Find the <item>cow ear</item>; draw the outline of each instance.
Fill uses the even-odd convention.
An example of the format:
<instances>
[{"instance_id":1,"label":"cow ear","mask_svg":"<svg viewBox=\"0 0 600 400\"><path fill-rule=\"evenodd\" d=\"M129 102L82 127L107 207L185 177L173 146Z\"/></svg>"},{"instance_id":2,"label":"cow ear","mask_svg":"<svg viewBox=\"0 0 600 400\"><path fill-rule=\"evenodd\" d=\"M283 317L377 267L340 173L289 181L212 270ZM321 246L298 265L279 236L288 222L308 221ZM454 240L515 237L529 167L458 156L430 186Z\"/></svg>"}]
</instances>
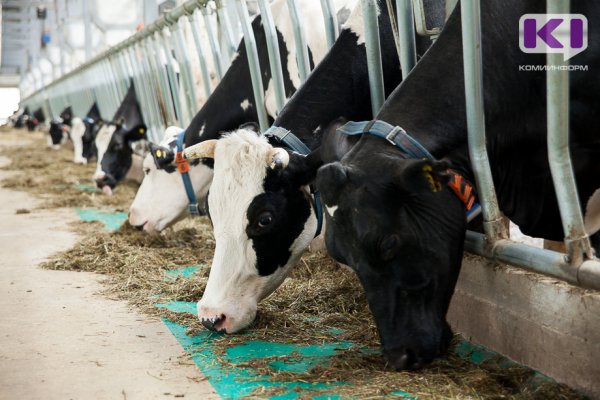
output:
<instances>
[{"instance_id":1,"label":"cow ear","mask_svg":"<svg viewBox=\"0 0 600 400\"><path fill-rule=\"evenodd\" d=\"M316 183L317 189L321 192L322 198L326 205L332 206L337 204L343 188L348 180L348 170L339 162L334 162L325 165L318 170L316 178Z\"/></svg>"},{"instance_id":2,"label":"cow ear","mask_svg":"<svg viewBox=\"0 0 600 400\"><path fill-rule=\"evenodd\" d=\"M301 155L294 152L290 153L290 158L289 165L282 171L290 176L292 182L295 187L299 187L307 185L313 182L316 176L318 168L322 165L319 148L306 155Z\"/></svg>"},{"instance_id":3,"label":"cow ear","mask_svg":"<svg viewBox=\"0 0 600 400\"><path fill-rule=\"evenodd\" d=\"M150 152L153 158L155 164L158 169L164 169L172 164L174 160L175 156L174 152L169 148L154 144L150 142Z\"/></svg>"},{"instance_id":4,"label":"cow ear","mask_svg":"<svg viewBox=\"0 0 600 400\"><path fill-rule=\"evenodd\" d=\"M401 189L411 192L440 192L449 181L449 176L448 172L449 164L447 161L441 161L424 159L422 160L402 160L399 168L395 177L396 182Z\"/></svg>"},{"instance_id":5,"label":"cow ear","mask_svg":"<svg viewBox=\"0 0 600 400\"><path fill-rule=\"evenodd\" d=\"M128 141L136 141L147 138L147 128L145 124L138 124L132 129L128 131L127 138Z\"/></svg>"},{"instance_id":6,"label":"cow ear","mask_svg":"<svg viewBox=\"0 0 600 400\"><path fill-rule=\"evenodd\" d=\"M125 124L125 120L122 116L115 121L116 130L118 130L122 128Z\"/></svg>"},{"instance_id":7,"label":"cow ear","mask_svg":"<svg viewBox=\"0 0 600 400\"><path fill-rule=\"evenodd\" d=\"M248 123L241 124L239 127L239 129L243 129L250 130L254 132L258 135L262 134L259 126L256 122L246 122Z\"/></svg>"}]
</instances>

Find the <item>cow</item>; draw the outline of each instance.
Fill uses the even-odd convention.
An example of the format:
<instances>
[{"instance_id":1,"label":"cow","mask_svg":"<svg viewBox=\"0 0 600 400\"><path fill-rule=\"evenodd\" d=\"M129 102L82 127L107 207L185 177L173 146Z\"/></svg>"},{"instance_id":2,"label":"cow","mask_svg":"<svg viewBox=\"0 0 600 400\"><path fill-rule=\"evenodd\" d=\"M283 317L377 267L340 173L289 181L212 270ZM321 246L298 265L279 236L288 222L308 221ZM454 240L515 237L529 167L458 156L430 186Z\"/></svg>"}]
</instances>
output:
<instances>
[{"instance_id":1,"label":"cow","mask_svg":"<svg viewBox=\"0 0 600 400\"><path fill-rule=\"evenodd\" d=\"M50 122L50 126L48 140L48 146L56 150L66 139L70 130L73 117L73 114L71 106L67 106L59 115L59 118L54 119Z\"/></svg>"},{"instance_id":2,"label":"cow","mask_svg":"<svg viewBox=\"0 0 600 400\"><path fill-rule=\"evenodd\" d=\"M407 78L388 99L373 123L353 123L340 128L340 134L363 134L351 150L337 161L327 163L318 170L316 182L326 209L326 246L331 256L355 270L364 288L379 331L383 352L392 367L398 370L412 370L424 366L447 349L452 335L446 315L461 266L466 226L466 213L473 196L466 196L473 174L468 155L460 13L455 10L438 39ZM545 65L545 54L525 54L519 48L519 20L523 14L545 13L545 2L534 0L509 0L504 2L482 2L483 87L486 116L487 146L500 209L528 235L561 241L564 236L547 158L545 73L542 68L523 69L519 66ZM593 95L600 84L593 74L600 66L600 31L589 30L589 48L571 59L571 65L586 65L588 69L570 71L570 140L579 197L586 217L588 233L597 235L598 225L597 190L600 186L600 140L594 129L600 109L600 99ZM591 27L600 24L600 5L594 2L573 2L571 12L585 14Z\"/></svg>"},{"instance_id":3,"label":"cow","mask_svg":"<svg viewBox=\"0 0 600 400\"><path fill-rule=\"evenodd\" d=\"M230 67L213 93L185 130L185 147L207 140L219 138L223 132L234 130L246 123L254 123L258 120L253 98L253 91L243 38ZM136 197L130 208L130 223L151 232L163 229L188 214L186 191L181 190L173 191L161 191L149 190L145 186L158 187L181 185L182 180L172 163L175 158L173 139L165 138L171 146L153 147L160 152L161 157L156 157L156 151L151 152L154 162L148 160L144 162L146 174ZM300 85L296 56L296 49L286 1L278 0L271 4L273 17L277 28L284 80L286 96L290 97ZM276 116L273 87L271 79L266 41L260 14L252 21L252 27L256 40L266 98L268 116L273 120ZM323 24L315 24L313 28L307 32L307 42L312 65L318 63L327 53L322 39L325 35ZM212 164L209 159L189 168L199 180L194 184L197 198L201 203L212 178ZM304 20L322 20L322 11L318 2L303 0L298 3ZM345 21L356 0L337 0L335 4L339 20ZM367 86L365 82L356 82L362 88Z\"/></svg>"},{"instance_id":4,"label":"cow","mask_svg":"<svg viewBox=\"0 0 600 400\"><path fill-rule=\"evenodd\" d=\"M126 95L115 113L112 121L103 125L98 132L95 142L97 150L97 165L94 177L97 187L107 194L111 194L117 183L126 177L132 167L141 168L141 159L135 155L133 147L141 141L146 141L147 128L144 122L133 81L131 81Z\"/></svg>"},{"instance_id":5,"label":"cow","mask_svg":"<svg viewBox=\"0 0 600 400\"><path fill-rule=\"evenodd\" d=\"M29 116L31 117L27 119L27 127L30 132L35 130L39 124L41 124L45 122L45 116L44 112L42 108L38 108L38 109L34 111L32 116Z\"/></svg>"},{"instance_id":6,"label":"cow","mask_svg":"<svg viewBox=\"0 0 600 400\"><path fill-rule=\"evenodd\" d=\"M74 151L73 163L87 164L89 159L93 157L96 153L95 143L94 142L98 131L104 123L102 119L96 102L94 102L84 118L73 118L72 123L72 127L70 131L70 137L73 143Z\"/></svg>"},{"instance_id":7,"label":"cow","mask_svg":"<svg viewBox=\"0 0 600 400\"><path fill-rule=\"evenodd\" d=\"M320 159L299 154L324 145L336 152L344 152L352 146L353 139L332 135L341 122L339 118L372 118L361 6L357 5L330 52L286 105L275 121L274 127L261 137L245 128L220 139L187 148L183 153L189 157L214 158L214 177L208 197L208 212L213 225L216 247L208 283L202 298L198 303L198 315L204 325L210 329L233 333L245 328L254 320L258 302L272 292L280 284L320 230L318 195L313 199L309 185L315 176ZM386 90L388 95L401 80L401 71L385 2L381 2L379 22ZM419 39L419 53L423 53L429 44L427 39ZM296 137L302 145L278 139L287 135ZM443 2L438 2L439 9L443 11Z\"/></svg>"}]
</instances>

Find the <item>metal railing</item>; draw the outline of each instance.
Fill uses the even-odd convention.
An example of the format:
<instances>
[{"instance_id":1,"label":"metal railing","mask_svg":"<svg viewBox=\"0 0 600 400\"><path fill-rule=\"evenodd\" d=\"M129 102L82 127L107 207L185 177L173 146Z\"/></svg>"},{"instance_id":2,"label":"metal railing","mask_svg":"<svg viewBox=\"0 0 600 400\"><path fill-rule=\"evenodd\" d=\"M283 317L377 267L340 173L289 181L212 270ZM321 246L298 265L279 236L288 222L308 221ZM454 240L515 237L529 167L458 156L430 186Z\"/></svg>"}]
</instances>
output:
<instances>
[{"instance_id":1,"label":"metal railing","mask_svg":"<svg viewBox=\"0 0 600 400\"><path fill-rule=\"evenodd\" d=\"M199 92L206 98L211 94L210 68L218 79L223 76L227 62L235 52L237 21L232 22L223 0L189 0L135 35L96 57L23 101L31 110L41 106L48 115L55 116L68 105L72 105L77 116L96 100L103 116L112 116L124 95L130 79L135 82L144 116L152 130L154 141L167 124L187 124L199 107L194 100ZM568 142L568 72L555 68L547 71L548 103L548 153L564 229L568 233L565 239L566 254L509 241L496 196L486 146L483 88L480 7L480 0L461 0L463 53L469 151L483 213L485 234L467 231L466 249L473 253L559 278L586 287L600 289L600 262L594 258L584 227L571 165ZM383 104L383 82L375 0L362 0L373 112L377 112ZM400 55L403 77L407 76L416 63L415 36L416 11L423 9L422 0L396 0ZM233 0L245 41L256 105L265 105L264 92L256 44L246 0ZM285 100L278 41L273 20L266 0L258 0L267 42L277 111L281 110ZM296 44L300 50L297 56L302 82L309 74L306 40L295 0L287 0ZM339 32L331 0L321 0L328 46L332 45ZM196 88L190 65L193 59L184 51L184 36L186 32L192 36L203 83ZM549 0L548 13L569 13L569 0ZM266 107L257 107L258 119L262 130L269 128ZM199 28L201 13L210 49L203 48ZM548 65L562 65L561 55L548 55ZM214 27L210 15L219 16L219 27ZM188 17L188 27L181 27L184 15ZM216 31L224 38L219 48ZM179 70L181 87L177 75Z\"/></svg>"}]
</instances>

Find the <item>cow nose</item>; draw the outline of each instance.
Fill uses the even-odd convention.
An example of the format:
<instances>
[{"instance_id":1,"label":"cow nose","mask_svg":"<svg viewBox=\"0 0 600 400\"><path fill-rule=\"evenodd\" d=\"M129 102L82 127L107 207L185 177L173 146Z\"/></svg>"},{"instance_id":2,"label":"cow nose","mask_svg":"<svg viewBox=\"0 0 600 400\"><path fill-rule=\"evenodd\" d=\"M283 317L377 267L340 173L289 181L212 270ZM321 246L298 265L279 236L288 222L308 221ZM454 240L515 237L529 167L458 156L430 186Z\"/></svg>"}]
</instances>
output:
<instances>
[{"instance_id":1,"label":"cow nose","mask_svg":"<svg viewBox=\"0 0 600 400\"><path fill-rule=\"evenodd\" d=\"M221 314L220 316L206 317L201 317L201 324L206 328L212 331L219 332L224 332L224 330L222 326L226 318L225 315Z\"/></svg>"},{"instance_id":2,"label":"cow nose","mask_svg":"<svg viewBox=\"0 0 600 400\"><path fill-rule=\"evenodd\" d=\"M388 362L396 371L409 370L415 370L421 368L423 365L423 361L418 357L416 355L414 351L410 349L394 349L385 351L385 356Z\"/></svg>"}]
</instances>

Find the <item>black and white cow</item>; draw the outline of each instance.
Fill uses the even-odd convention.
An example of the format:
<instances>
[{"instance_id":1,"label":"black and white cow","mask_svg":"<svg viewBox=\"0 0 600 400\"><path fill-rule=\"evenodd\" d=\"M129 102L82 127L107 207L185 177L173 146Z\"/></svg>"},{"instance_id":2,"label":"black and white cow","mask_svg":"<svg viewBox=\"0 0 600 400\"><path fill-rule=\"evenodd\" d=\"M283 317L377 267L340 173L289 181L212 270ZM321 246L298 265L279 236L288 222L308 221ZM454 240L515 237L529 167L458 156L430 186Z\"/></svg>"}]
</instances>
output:
<instances>
[{"instance_id":1,"label":"black and white cow","mask_svg":"<svg viewBox=\"0 0 600 400\"><path fill-rule=\"evenodd\" d=\"M473 182L467 149L467 133L462 56L460 14L456 9L435 44L387 101L377 118L403 129L436 159L415 159L375 134L364 134L358 142L340 161L327 164L320 169L316 181L327 210L326 244L331 256L356 270L364 287L379 330L383 351L392 366L399 370L419 368L447 350L452 334L445 317L460 269L466 228L464 203L448 184L461 177ZM519 48L519 20L524 14L545 12L545 2L532 0L481 3L484 92L488 149L500 208L525 234L560 241L564 236L548 164L546 140L546 74L541 69L521 70L522 65L544 66L545 54L524 54ZM590 235L598 231L598 189L600 185L600 139L595 130L600 108L600 81L594 76L600 65L600 31L589 29L589 49L571 59L571 65L588 65L589 72L578 70L570 71L570 140L581 207L586 213L586 226ZM593 2L573 2L571 12L585 14L591 27L600 24L600 4Z\"/></svg>"},{"instance_id":2,"label":"black and white cow","mask_svg":"<svg viewBox=\"0 0 600 400\"><path fill-rule=\"evenodd\" d=\"M139 103L137 98L134 84L132 80L126 95L115 113L112 121L103 125L98 132L95 142L97 150L97 166L94 178L96 185L106 193L111 194L118 182L125 178L133 167L141 170L141 158L135 154L133 147L142 140L146 140L146 126L143 119ZM141 175L135 178L141 179Z\"/></svg>"},{"instance_id":3,"label":"black and white cow","mask_svg":"<svg viewBox=\"0 0 600 400\"><path fill-rule=\"evenodd\" d=\"M68 138L68 134L70 130L73 117L73 114L71 106L67 106L59 115L59 118L54 119L50 122L50 126L48 140L48 146L54 149L58 149L60 146L60 144Z\"/></svg>"},{"instance_id":4,"label":"black and white cow","mask_svg":"<svg viewBox=\"0 0 600 400\"><path fill-rule=\"evenodd\" d=\"M72 119L72 127L70 131L70 137L73 143L74 151L74 163L87 164L90 158L96 155L95 139L99 129L104 123L102 119L96 102L94 102L89 111L88 111L83 119L77 117Z\"/></svg>"},{"instance_id":5,"label":"black and white cow","mask_svg":"<svg viewBox=\"0 0 600 400\"><path fill-rule=\"evenodd\" d=\"M34 111L32 115L27 119L27 123L28 131L34 131L38 126L39 125L44 123L46 118L45 119L45 114L42 108L38 108L38 109Z\"/></svg>"},{"instance_id":6,"label":"black and white cow","mask_svg":"<svg viewBox=\"0 0 600 400\"><path fill-rule=\"evenodd\" d=\"M258 302L272 292L283 280L314 238L318 230L317 215L309 187L320 161L282 148L279 142L243 129L210 144L186 149L188 156L214 157L214 177L208 197L208 210L213 224L216 248L207 287L198 305L198 315L207 328L233 333L248 326L254 319ZM318 147L322 139L328 142L327 147L343 152L351 146L353 140L335 138L327 133L334 132L341 118L371 118L370 94L363 34L362 6L358 3L331 51L313 72L308 80L288 102L276 120L274 125L285 131L290 131L310 148ZM400 83L401 73L385 2L382 3L379 21L385 80L388 94ZM422 52L428 46L424 40L420 45Z\"/></svg>"},{"instance_id":7,"label":"black and white cow","mask_svg":"<svg viewBox=\"0 0 600 400\"><path fill-rule=\"evenodd\" d=\"M237 55L220 83L185 131L185 145L189 146L207 140L219 138L223 132L234 130L244 123L255 123L258 119L253 102L253 93L244 40L239 44ZM145 177L130 210L130 224L141 227L150 232L162 230L187 214L187 198L181 178L172 165L175 155L175 144L172 138L166 137L159 147L154 148L160 152L161 157L156 157L156 152L151 152L154 159L148 158L144 161ZM290 97L300 85L293 32L286 1L278 0L270 4L278 35L286 95ZM320 21L305 32L312 66L322 60L327 51L324 41L325 33L322 21L322 11L319 3L311 0L303 0L298 2L303 21ZM265 100L269 117L273 120L276 116L274 95L265 36L260 15L253 20L252 27L256 40L264 87L266 91ZM203 199L212 178L212 163L206 161L190 167L190 173L195 177L193 185L198 199ZM344 22L357 0L336 0L335 5L340 20ZM161 187L180 187L174 191L154 190ZM364 82L356 83L362 87Z\"/></svg>"}]
</instances>

